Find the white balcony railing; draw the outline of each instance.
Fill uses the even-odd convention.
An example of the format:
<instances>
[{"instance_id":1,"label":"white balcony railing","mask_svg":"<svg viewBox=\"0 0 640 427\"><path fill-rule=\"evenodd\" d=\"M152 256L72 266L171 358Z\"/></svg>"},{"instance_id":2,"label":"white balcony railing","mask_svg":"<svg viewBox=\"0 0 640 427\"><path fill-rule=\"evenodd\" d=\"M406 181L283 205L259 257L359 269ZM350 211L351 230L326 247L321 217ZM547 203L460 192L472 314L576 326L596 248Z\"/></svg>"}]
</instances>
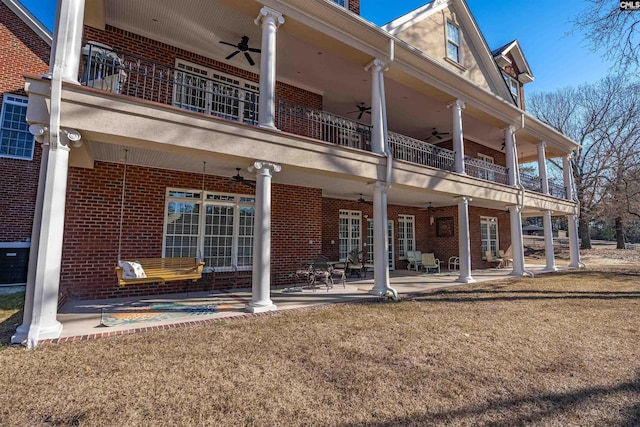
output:
<instances>
[{"instance_id":1,"label":"white balcony railing","mask_svg":"<svg viewBox=\"0 0 640 427\"><path fill-rule=\"evenodd\" d=\"M443 170L452 171L455 159L455 153L450 150L438 147L433 145L407 136L392 132L388 132L388 136L389 146L394 158L425 166L428 166Z\"/></svg>"},{"instance_id":2,"label":"white balcony railing","mask_svg":"<svg viewBox=\"0 0 640 427\"><path fill-rule=\"evenodd\" d=\"M507 168L475 158L465 156L465 171L467 175L486 180L503 184L507 184Z\"/></svg>"}]
</instances>

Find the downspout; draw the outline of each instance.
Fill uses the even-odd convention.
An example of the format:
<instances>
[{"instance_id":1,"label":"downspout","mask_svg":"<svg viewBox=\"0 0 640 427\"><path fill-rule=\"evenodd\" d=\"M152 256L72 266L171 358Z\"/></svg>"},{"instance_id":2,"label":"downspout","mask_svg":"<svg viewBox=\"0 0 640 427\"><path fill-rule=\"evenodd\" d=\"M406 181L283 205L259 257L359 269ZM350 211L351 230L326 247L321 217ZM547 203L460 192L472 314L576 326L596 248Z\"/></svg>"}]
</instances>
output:
<instances>
[{"instance_id":1,"label":"downspout","mask_svg":"<svg viewBox=\"0 0 640 427\"><path fill-rule=\"evenodd\" d=\"M526 188L522 185L519 170L519 166L518 161L515 161L515 172L516 184L519 188L520 192L520 199L518 204L521 212L524 209ZM515 133L525 127L524 122L525 122L524 113L521 114L520 126L514 130L513 134L515 139ZM528 276L532 278L534 277L534 273L528 270L526 270L523 264L523 275ZM514 138L513 151L513 158L517 160L517 143Z\"/></svg>"},{"instance_id":2,"label":"downspout","mask_svg":"<svg viewBox=\"0 0 640 427\"><path fill-rule=\"evenodd\" d=\"M393 159L391 151L389 147L388 138L387 118L386 101L386 97L383 72L379 80L381 99L381 112L383 128L383 151L387 161L386 165L385 188L388 190L392 185ZM389 280L385 280L385 286L386 290L385 295L390 292L394 301L398 301L398 294L397 290L390 286ZM389 61L387 65L394 61L394 51L395 47L394 40L390 39ZM383 220L386 228L387 227L388 221L387 211L385 210ZM389 239L386 235L384 239Z\"/></svg>"}]
</instances>

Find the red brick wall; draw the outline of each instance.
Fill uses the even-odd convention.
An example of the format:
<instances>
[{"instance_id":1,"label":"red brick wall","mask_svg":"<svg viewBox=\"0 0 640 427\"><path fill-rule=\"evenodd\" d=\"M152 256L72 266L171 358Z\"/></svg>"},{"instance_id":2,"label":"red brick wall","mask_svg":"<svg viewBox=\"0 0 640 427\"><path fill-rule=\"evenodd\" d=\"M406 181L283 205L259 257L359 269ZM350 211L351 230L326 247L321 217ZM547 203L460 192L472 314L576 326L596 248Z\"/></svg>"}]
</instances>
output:
<instances>
[{"instance_id":1,"label":"red brick wall","mask_svg":"<svg viewBox=\"0 0 640 427\"><path fill-rule=\"evenodd\" d=\"M41 155L41 147L36 142L32 161L0 158L0 192L4 197L0 197L0 211L3 219L0 223L0 242L23 241L31 237L32 226ZM0 97L6 92L25 96L23 74L41 74L47 72L50 47L4 4L0 2Z\"/></svg>"},{"instance_id":2,"label":"red brick wall","mask_svg":"<svg viewBox=\"0 0 640 427\"><path fill-rule=\"evenodd\" d=\"M114 270L117 261L121 191L123 166L119 164L96 162L95 169L70 168L69 172L61 282L61 289L72 298L87 299L141 295L184 291L185 282L169 282L164 285L142 284L119 288ZM122 259L162 256L166 188L201 189L203 176L197 174L130 166L127 170L126 198L123 230ZM274 283L290 283L288 274L294 271L299 260L312 258L321 251L321 190L292 186L272 185L272 275ZM205 190L212 191L252 194L255 190L231 182L228 177L205 176ZM190 284L189 289L206 289L207 285ZM245 276L244 284L250 287L250 279Z\"/></svg>"},{"instance_id":3,"label":"red brick wall","mask_svg":"<svg viewBox=\"0 0 640 427\"><path fill-rule=\"evenodd\" d=\"M360 15L360 0L349 0L349 10L355 13L356 14Z\"/></svg>"}]
</instances>

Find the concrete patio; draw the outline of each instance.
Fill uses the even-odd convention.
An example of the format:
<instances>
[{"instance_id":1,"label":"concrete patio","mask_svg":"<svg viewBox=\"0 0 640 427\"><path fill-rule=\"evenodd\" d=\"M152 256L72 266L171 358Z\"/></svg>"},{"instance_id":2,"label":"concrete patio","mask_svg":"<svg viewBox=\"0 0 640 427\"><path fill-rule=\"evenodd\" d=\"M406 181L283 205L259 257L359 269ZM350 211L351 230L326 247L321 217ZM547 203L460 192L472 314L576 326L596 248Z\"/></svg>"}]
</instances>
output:
<instances>
[{"instance_id":1,"label":"concrete patio","mask_svg":"<svg viewBox=\"0 0 640 427\"><path fill-rule=\"evenodd\" d=\"M69 341L84 340L102 337L185 327L272 314L288 310L303 309L322 305L380 299L367 293L373 287L373 278L348 280L344 288L340 282L332 288L303 289L293 292L288 288L272 289L271 297L279 311L259 314L249 314L243 309L251 299L251 291L246 289L221 292L195 292L144 297L98 300L70 301L62 307L57 318L64 325L61 338L51 341L60 343ZM439 274L399 270L390 272L390 284L399 292L400 296L428 291L435 289L470 285L456 282L459 273L444 271ZM510 277L511 269L496 269L474 270L472 274L477 283L501 280ZM527 269L536 275L544 273L542 265L527 265Z\"/></svg>"}]
</instances>

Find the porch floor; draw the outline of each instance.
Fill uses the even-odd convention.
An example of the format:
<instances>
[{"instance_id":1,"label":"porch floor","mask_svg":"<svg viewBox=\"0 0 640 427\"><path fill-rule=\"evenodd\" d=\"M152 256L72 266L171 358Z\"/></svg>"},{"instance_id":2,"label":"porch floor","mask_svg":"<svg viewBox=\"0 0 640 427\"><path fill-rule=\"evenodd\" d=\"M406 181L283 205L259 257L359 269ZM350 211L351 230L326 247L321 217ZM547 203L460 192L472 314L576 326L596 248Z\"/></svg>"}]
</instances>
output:
<instances>
[{"instance_id":1,"label":"porch floor","mask_svg":"<svg viewBox=\"0 0 640 427\"><path fill-rule=\"evenodd\" d=\"M70 301L59 311L57 318L64 325L61 337L53 342L61 342L83 340L108 336L167 329L225 321L235 318L245 318L256 316L245 312L244 307L251 299L251 289L242 289L222 292L195 292L115 299ZM373 287L373 278L363 279L349 279L344 289L341 283L336 283L333 289L304 289L300 292L292 292L287 288L272 289L271 298L279 311L295 309L302 309L321 305L359 301L379 298L366 293ZM468 285L456 282L458 272L444 271L440 274L416 272L404 270L390 271L390 284L401 294L419 293L435 289ZM477 283L508 278L512 270L509 268L474 270L471 274ZM527 265L526 269L537 275L543 273L543 265Z\"/></svg>"}]
</instances>

